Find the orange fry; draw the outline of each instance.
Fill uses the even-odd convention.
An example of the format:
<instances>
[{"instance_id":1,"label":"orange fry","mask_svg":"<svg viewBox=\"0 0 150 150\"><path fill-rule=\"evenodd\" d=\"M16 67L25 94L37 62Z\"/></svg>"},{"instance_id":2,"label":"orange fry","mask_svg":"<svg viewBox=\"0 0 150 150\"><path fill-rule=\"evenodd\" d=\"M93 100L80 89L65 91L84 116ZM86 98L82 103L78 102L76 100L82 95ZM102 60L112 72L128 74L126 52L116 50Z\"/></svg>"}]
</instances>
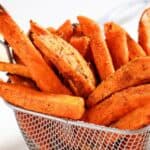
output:
<instances>
[{"instance_id":1,"label":"orange fry","mask_svg":"<svg viewBox=\"0 0 150 150\"><path fill-rule=\"evenodd\" d=\"M129 34L125 34L127 35L127 40L129 55L129 57L131 60L137 57L144 56L146 56L146 54L144 50L143 50L141 46L132 39Z\"/></svg>"},{"instance_id":2,"label":"orange fry","mask_svg":"<svg viewBox=\"0 0 150 150\"><path fill-rule=\"evenodd\" d=\"M139 23L139 30L138 28L139 32L139 43L143 48L147 54L148 55L150 55L150 8L149 8L145 10L142 15Z\"/></svg>"},{"instance_id":3,"label":"orange fry","mask_svg":"<svg viewBox=\"0 0 150 150\"><path fill-rule=\"evenodd\" d=\"M118 25L112 22L108 23L107 22L104 26L105 33L106 39L107 44L111 54L112 58L115 68L116 69L120 68L122 65L126 64L129 60L128 48L127 43L126 32Z\"/></svg>"},{"instance_id":4,"label":"orange fry","mask_svg":"<svg viewBox=\"0 0 150 150\"><path fill-rule=\"evenodd\" d=\"M0 62L0 71L4 71L9 73L18 75L29 78L32 78L29 71L27 67L22 65L16 64L7 63L3 62Z\"/></svg>"},{"instance_id":5,"label":"orange fry","mask_svg":"<svg viewBox=\"0 0 150 150\"><path fill-rule=\"evenodd\" d=\"M122 91L118 92L114 94L110 97L106 99L101 103L97 105L94 106L85 113L85 121L97 124L104 125L109 125L115 121L119 120L122 117L128 113L139 107L149 104L150 104L150 84L144 84L146 85L142 85L135 87L131 87Z\"/></svg>"},{"instance_id":6,"label":"orange fry","mask_svg":"<svg viewBox=\"0 0 150 150\"><path fill-rule=\"evenodd\" d=\"M100 84L98 86L89 97L86 102L88 106L92 106L100 102L114 93L126 88L137 85L150 82L150 56L145 56L147 57L138 57L138 58L131 61L119 69L109 78L108 78Z\"/></svg>"},{"instance_id":7,"label":"orange fry","mask_svg":"<svg viewBox=\"0 0 150 150\"><path fill-rule=\"evenodd\" d=\"M33 33L31 32L36 32L37 35L48 35L49 33L50 32L46 29L42 29L37 23L32 20L30 20L30 32ZM31 37L32 39L32 36Z\"/></svg>"},{"instance_id":8,"label":"orange fry","mask_svg":"<svg viewBox=\"0 0 150 150\"><path fill-rule=\"evenodd\" d=\"M26 86L31 88L38 89L35 84L31 79L25 78L21 76L9 74L8 77L9 75L9 82L13 84L17 84Z\"/></svg>"},{"instance_id":9,"label":"orange fry","mask_svg":"<svg viewBox=\"0 0 150 150\"><path fill-rule=\"evenodd\" d=\"M118 121L114 124L111 126L113 127L121 129L135 130L143 127L150 124L150 104L146 105L137 109L132 112L127 114L127 115L123 117Z\"/></svg>"},{"instance_id":10,"label":"orange fry","mask_svg":"<svg viewBox=\"0 0 150 150\"><path fill-rule=\"evenodd\" d=\"M29 39L22 31L19 27L11 17L4 9L1 5L0 7L0 31L1 33L17 55L23 62L27 67L28 68L33 80L34 80L39 88L44 91L55 93L65 93L70 94L69 90L64 86L55 74L51 68L49 68L49 67L44 60L41 55L33 45L31 41Z\"/></svg>"},{"instance_id":11,"label":"orange fry","mask_svg":"<svg viewBox=\"0 0 150 150\"><path fill-rule=\"evenodd\" d=\"M57 68L64 78L68 80L71 86L75 93L76 94L78 95L87 97L94 89L95 87L95 79L93 74L88 65L85 61L80 55L77 51L76 49L75 49L70 45L62 39L57 36L54 37L50 35L40 35L42 36L33 35L33 41L35 44L41 51Z\"/></svg>"},{"instance_id":12,"label":"orange fry","mask_svg":"<svg viewBox=\"0 0 150 150\"><path fill-rule=\"evenodd\" d=\"M11 84L7 83L0 82L0 96L1 96L7 101L15 105L23 108L29 110L37 112L55 116L68 118L73 119L80 119L82 116L84 112L84 101L82 98L73 96L65 95L54 94L50 94L42 92L39 92L30 88L20 85Z\"/></svg>"},{"instance_id":13,"label":"orange fry","mask_svg":"<svg viewBox=\"0 0 150 150\"><path fill-rule=\"evenodd\" d=\"M95 78L87 63L77 50L73 47L67 42L58 36L50 33L47 35L40 35L36 34L36 30L31 32L35 33L32 36L34 44L36 45L43 54L45 56L53 63L62 75L68 82L75 94L78 95L87 97L94 89L95 87ZM41 29L42 31L42 27L40 27Z\"/></svg>"},{"instance_id":14,"label":"orange fry","mask_svg":"<svg viewBox=\"0 0 150 150\"><path fill-rule=\"evenodd\" d=\"M69 40L73 33L73 27L70 20L67 20L58 28L57 33L58 35L64 39L64 40L69 41Z\"/></svg>"},{"instance_id":15,"label":"orange fry","mask_svg":"<svg viewBox=\"0 0 150 150\"><path fill-rule=\"evenodd\" d=\"M104 80L112 74L114 73L114 69L111 57L108 49L104 39L102 35L102 32L98 24L94 21L86 17L82 16L78 16L78 19L81 26L81 28L84 34L85 35L89 37L91 41L90 40L90 44L91 48L95 63L97 70L101 79Z\"/></svg>"},{"instance_id":16,"label":"orange fry","mask_svg":"<svg viewBox=\"0 0 150 150\"><path fill-rule=\"evenodd\" d=\"M90 39L88 37L84 36L79 37L75 36L72 36L70 40L70 44L79 51L82 56L85 57L86 56L89 49L89 47Z\"/></svg>"}]
</instances>

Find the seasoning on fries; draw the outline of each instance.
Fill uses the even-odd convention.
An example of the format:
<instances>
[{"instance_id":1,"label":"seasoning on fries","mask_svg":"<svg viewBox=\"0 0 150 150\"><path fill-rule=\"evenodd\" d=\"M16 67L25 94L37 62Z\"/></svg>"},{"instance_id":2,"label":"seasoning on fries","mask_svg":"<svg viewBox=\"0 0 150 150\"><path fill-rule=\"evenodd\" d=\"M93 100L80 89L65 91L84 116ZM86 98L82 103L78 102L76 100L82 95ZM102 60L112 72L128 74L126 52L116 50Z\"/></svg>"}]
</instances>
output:
<instances>
[{"instance_id":1,"label":"seasoning on fries","mask_svg":"<svg viewBox=\"0 0 150 150\"><path fill-rule=\"evenodd\" d=\"M129 55L127 43L126 32L118 25L113 22L109 22L111 23L106 23L104 27L105 31L106 41L111 54L112 58L115 68L116 69L120 68L122 65L126 64L129 60Z\"/></svg>"},{"instance_id":2,"label":"seasoning on fries","mask_svg":"<svg viewBox=\"0 0 150 150\"><path fill-rule=\"evenodd\" d=\"M112 125L112 127L119 128L119 129L123 129L134 130L139 129L150 124L150 104L146 105L142 106L144 107L140 107L133 111L129 113L125 116L123 117L118 121Z\"/></svg>"},{"instance_id":3,"label":"seasoning on fries","mask_svg":"<svg viewBox=\"0 0 150 150\"><path fill-rule=\"evenodd\" d=\"M50 26L45 28L42 27L32 20L30 22L30 29L27 35L24 33L4 8L0 4L0 31L5 41L7 41L12 52L14 61L8 63L0 62L0 71L7 72L9 79L7 83L0 80L0 95L8 102L19 107L32 111L54 116L77 120L82 120L100 125L104 125L121 129L128 129L133 130L141 128L150 124L150 55L150 27L150 8L146 9L142 15L139 25L139 44L119 25L113 22L105 23L104 30L93 20L84 16L77 16L79 23L73 23L68 19L57 29ZM109 140L108 144L113 145L123 138L121 135L110 138L108 133ZM34 139L31 132L26 131L29 137ZM41 148L46 148L42 142ZM87 144L85 148L90 148ZM94 139L97 135L93 135ZM138 137L142 140L142 136Z\"/></svg>"},{"instance_id":4,"label":"seasoning on fries","mask_svg":"<svg viewBox=\"0 0 150 150\"><path fill-rule=\"evenodd\" d=\"M131 60L137 57L146 56L146 54L142 47L131 38L129 34L126 34L127 38L128 49L129 53L129 59Z\"/></svg>"},{"instance_id":5,"label":"seasoning on fries","mask_svg":"<svg viewBox=\"0 0 150 150\"><path fill-rule=\"evenodd\" d=\"M65 79L69 80L69 84L71 81L71 85L73 91L74 90L75 94L86 97L94 90L95 86L95 78L87 63L77 50L74 48L68 43L56 35L50 34L50 33L46 35L40 35L36 34L36 30L32 31L32 27L31 29L33 42L39 49L56 67L63 76ZM42 31L42 26L41 29Z\"/></svg>"},{"instance_id":6,"label":"seasoning on fries","mask_svg":"<svg viewBox=\"0 0 150 150\"><path fill-rule=\"evenodd\" d=\"M23 32L11 17L1 5L0 8L0 31L2 35L3 35L5 39L13 49L16 54L23 62L28 68L33 80L34 80L39 88L44 91L55 93L60 93L69 94L71 93L61 82L58 78L53 71L46 63L39 52L38 52L29 39Z\"/></svg>"},{"instance_id":7,"label":"seasoning on fries","mask_svg":"<svg viewBox=\"0 0 150 150\"><path fill-rule=\"evenodd\" d=\"M37 91L32 89L25 86L12 84L0 82L0 95L8 102L25 109L51 115L68 118L73 119L80 119L82 116L84 112L84 102L83 98L73 96L56 94L51 94Z\"/></svg>"},{"instance_id":8,"label":"seasoning on fries","mask_svg":"<svg viewBox=\"0 0 150 150\"><path fill-rule=\"evenodd\" d=\"M114 93L126 88L133 86L142 84L150 82L150 56L146 56L148 57L138 57L138 58L131 61L119 69L109 78L108 78L97 86L97 87L89 96L86 102L89 107L93 106L102 101Z\"/></svg>"},{"instance_id":9,"label":"seasoning on fries","mask_svg":"<svg viewBox=\"0 0 150 150\"><path fill-rule=\"evenodd\" d=\"M97 70L101 79L104 80L108 77L114 73L114 68L110 54L104 39L102 35L102 32L98 24L92 20L86 17L82 16L78 16L78 19L81 26L81 28L84 34L90 38L91 40L90 44L91 48L95 63Z\"/></svg>"},{"instance_id":10,"label":"seasoning on fries","mask_svg":"<svg viewBox=\"0 0 150 150\"><path fill-rule=\"evenodd\" d=\"M131 87L127 89L121 91L114 94L108 98L106 98L103 102L98 104L95 106L94 106L85 113L85 121L97 124L104 125L109 125L115 121L119 120L122 117L135 109L145 105L150 104L150 84L144 84L146 85L142 85L135 87Z\"/></svg>"}]
</instances>

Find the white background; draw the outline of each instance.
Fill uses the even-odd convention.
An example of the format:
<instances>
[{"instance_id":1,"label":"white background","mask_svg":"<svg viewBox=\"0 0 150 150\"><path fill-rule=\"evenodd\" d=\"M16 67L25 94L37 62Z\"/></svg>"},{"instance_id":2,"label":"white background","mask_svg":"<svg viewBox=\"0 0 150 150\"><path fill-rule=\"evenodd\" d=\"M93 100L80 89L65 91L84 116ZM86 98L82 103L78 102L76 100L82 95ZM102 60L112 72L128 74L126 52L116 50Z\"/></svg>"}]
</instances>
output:
<instances>
[{"instance_id":1,"label":"white background","mask_svg":"<svg viewBox=\"0 0 150 150\"><path fill-rule=\"evenodd\" d=\"M21 27L24 31L27 31L29 27L29 20L32 19L46 27L48 26L52 26L57 27L61 24L67 19L69 18L73 20L74 21L76 21L76 16L79 15L85 15L90 17L96 20L100 20L101 17L109 10L113 7L120 3L124 2L120 0L54 0L56 1L48 0L0 0L0 3L9 11L12 16ZM0 150L27 150L27 148L22 137L18 127L15 120L12 110L9 109L0 98ZM126 26L128 31L132 32L132 34L135 34L137 29L137 25L133 27L130 25ZM0 78L6 79L6 78L1 72L0 74ZM3 55L0 49L0 60L2 60ZM137 24L137 20L136 19L136 24Z\"/></svg>"}]
</instances>

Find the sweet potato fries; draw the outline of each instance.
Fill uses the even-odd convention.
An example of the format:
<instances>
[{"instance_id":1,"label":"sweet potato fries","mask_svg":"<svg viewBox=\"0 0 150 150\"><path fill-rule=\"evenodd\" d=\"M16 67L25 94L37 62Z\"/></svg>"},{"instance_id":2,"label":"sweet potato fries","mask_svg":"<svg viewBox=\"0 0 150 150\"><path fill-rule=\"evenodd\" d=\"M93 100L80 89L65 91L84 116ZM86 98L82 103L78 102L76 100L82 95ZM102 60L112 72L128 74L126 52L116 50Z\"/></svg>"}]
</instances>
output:
<instances>
[{"instance_id":1,"label":"sweet potato fries","mask_svg":"<svg viewBox=\"0 0 150 150\"><path fill-rule=\"evenodd\" d=\"M135 87L133 87L129 88L120 92L118 92L114 94L108 98L105 99L105 101L93 107L87 111L85 115L85 119L86 121L98 124L105 125L109 125L113 122L116 121L128 113L137 108L145 105L150 104L150 84L145 85L147 84Z\"/></svg>"},{"instance_id":2,"label":"sweet potato fries","mask_svg":"<svg viewBox=\"0 0 150 150\"><path fill-rule=\"evenodd\" d=\"M36 83L39 88L44 91L55 93L59 93L70 94L69 90L64 86L55 74L52 69L48 67L48 66L45 62L40 54L33 45L31 41L29 39L23 32L19 27L14 21L11 17L1 5L0 7L0 31L2 35L3 35L5 39L13 49L15 52L27 67L32 77L32 78Z\"/></svg>"},{"instance_id":3,"label":"sweet potato fries","mask_svg":"<svg viewBox=\"0 0 150 150\"><path fill-rule=\"evenodd\" d=\"M42 92L39 92L30 88L23 86L19 85L11 84L0 82L0 90L1 96L5 98L8 102L12 103L17 106L34 111L36 111L47 114L62 117L76 119L80 119L82 116L84 112L84 102L82 98L70 96L68 95L62 95L50 94Z\"/></svg>"},{"instance_id":4,"label":"sweet potato fries","mask_svg":"<svg viewBox=\"0 0 150 150\"><path fill-rule=\"evenodd\" d=\"M3 71L13 74L19 75L27 78L32 78L28 69L26 66L17 64L12 64L8 63L0 62L0 70Z\"/></svg>"},{"instance_id":5,"label":"sweet potato fries","mask_svg":"<svg viewBox=\"0 0 150 150\"><path fill-rule=\"evenodd\" d=\"M129 55L128 48L126 42L127 41L126 32L118 25L112 22L108 23L106 23L104 27L105 31L106 41L111 54L112 58L115 68L116 69L120 68L122 65L126 64L129 60Z\"/></svg>"},{"instance_id":6,"label":"sweet potato fries","mask_svg":"<svg viewBox=\"0 0 150 150\"><path fill-rule=\"evenodd\" d=\"M92 20L86 17L82 16L78 16L78 19L82 29L83 33L91 39L91 44L90 42L92 52L94 59L97 70L101 79L104 80L112 74L114 73L114 67L112 63L112 58L111 60L110 54L104 39L102 35L102 32L98 24Z\"/></svg>"},{"instance_id":7,"label":"sweet potato fries","mask_svg":"<svg viewBox=\"0 0 150 150\"><path fill-rule=\"evenodd\" d=\"M122 67L118 70L109 78L108 78L100 84L97 87L93 92L88 98L87 101L86 100L88 106L92 106L100 102L114 93L123 89L133 86L141 84L150 82L150 57L148 56L146 57L140 57L131 61Z\"/></svg>"},{"instance_id":8,"label":"sweet potato fries","mask_svg":"<svg viewBox=\"0 0 150 150\"><path fill-rule=\"evenodd\" d=\"M118 121L111 126L117 128L121 129L125 129L132 130L139 129L145 126L150 124L150 104L146 105L142 106L144 107L139 107L139 108L127 114L127 115L123 117Z\"/></svg>"},{"instance_id":9,"label":"sweet potato fries","mask_svg":"<svg viewBox=\"0 0 150 150\"><path fill-rule=\"evenodd\" d=\"M150 34L150 9L145 10L140 20L139 27L139 43L128 33L126 31L123 27L113 22L106 22L104 25L104 30L93 20L84 16L77 16L78 23L72 23L71 20L66 20L58 29L51 27L44 28L32 20L30 22L30 28L28 34L23 33L23 32L2 6L0 6L0 32L8 43L15 60L10 63L0 62L0 71L4 71L8 73L9 81L6 83L0 80L0 95L9 103L28 110L55 116L77 120L81 120L100 125L104 125L121 129L138 129L150 124L150 55ZM114 138L110 139L110 144L114 143L116 140L120 140L123 136L119 136ZM31 133L27 132L31 138L34 138Z\"/></svg>"},{"instance_id":10,"label":"sweet potato fries","mask_svg":"<svg viewBox=\"0 0 150 150\"><path fill-rule=\"evenodd\" d=\"M34 43L39 49L43 54L46 57L52 62L63 76L65 79L69 80L70 85L75 93L78 95L86 97L92 92L95 87L95 80L94 76L87 63L77 50L64 40L57 36L49 33L46 34L48 35L44 34L46 33L39 35L39 32L37 33L32 26L31 30L32 34L32 38ZM42 27L39 26L40 30L42 30ZM43 29L43 33L44 31L46 29Z\"/></svg>"}]
</instances>

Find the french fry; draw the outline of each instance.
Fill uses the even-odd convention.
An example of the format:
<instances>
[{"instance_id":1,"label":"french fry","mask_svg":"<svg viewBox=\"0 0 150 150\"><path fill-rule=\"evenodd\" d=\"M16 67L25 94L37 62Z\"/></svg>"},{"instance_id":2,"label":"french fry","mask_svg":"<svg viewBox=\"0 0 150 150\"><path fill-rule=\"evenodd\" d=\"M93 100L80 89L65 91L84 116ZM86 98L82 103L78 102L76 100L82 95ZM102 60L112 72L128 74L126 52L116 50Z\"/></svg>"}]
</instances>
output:
<instances>
[{"instance_id":1,"label":"french fry","mask_svg":"<svg viewBox=\"0 0 150 150\"><path fill-rule=\"evenodd\" d=\"M32 78L28 69L26 66L17 64L6 63L4 62L0 62L0 71L4 71L9 73L18 75L28 78Z\"/></svg>"},{"instance_id":2,"label":"french fry","mask_svg":"<svg viewBox=\"0 0 150 150\"><path fill-rule=\"evenodd\" d=\"M22 76L8 73L9 78L8 82L12 83L13 84L18 84L26 86L34 89L39 90L39 89L36 85L36 83L32 80L28 78L26 78L21 75ZM14 53L14 51L12 51L13 53L13 57L15 61L15 63L21 65L19 66L24 66L27 70L27 66L26 68L23 63L19 57Z\"/></svg>"},{"instance_id":3,"label":"french fry","mask_svg":"<svg viewBox=\"0 0 150 150\"><path fill-rule=\"evenodd\" d=\"M69 41L73 33L73 27L70 20L66 20L57 30L57 34L64 39L64 40Z\"/></svg>"},{"instance_id":4,"label":"french fry","mask_svg":"<svg viewBox=\"0 0 150 150\"><path fill-rule=\"evenodd\" d=\"M21 30L11 17L4 9L1 5L0 7L0 31L1 33L17 55L23 62L27 67L28 68L33 80L34 80L39 88L44 91L55 93L59 93L70 94L70 92L61 82L58 78L53 71L46 63L39 52L38 52L29 39Z\"/></svg>"},{"instance_id":5,"label":"french fry","mask_svg":"<svg viewBox=\"0 0 150 150\"><path fill-rule=\"evenodd\" d=\"M42 35L40 34L44 35L48 35L49 33L48 29L42 29L37 23L32 20L30 20L30 38L33 42L32 35L34 32L38 35ZM52 64L46 56L43 56L43 58L48 65L52 68L53 67ZM52 33L51 31L50 33Z\"/></svg>"},{"instance_id":6,"label":"french fry","mask_svg":"<svg viewBox=\"0 0 150 150\"><path fill-rule=\"evenodd\" d=\"M86 17L82 16L77 17L79 23L71 24L71 20L66 20L57 30L51 27L45 28L41 27L34 21L30 20L30 30L28 35L24 34L19 27L3 7L0 4L0 32L6 40L6 43L12 52L16 63L8 63L0 62L0 71L8 72L9 79L6 83L0 80L0 96L4 98L7 102L27 110L54 116L77 120L81 120L92 123L123 129L135 130L150 124L150 55L150 43L149 29L150 23L150 9L145 10L139 22L139 44L135 42L123 28L114 22L104 24L105 38L102 30L96 22ZM114 148L118 145L123 148L131 142L135 145L143 140L143 135L137 136L133 143L132 139L135 135L128 137L128 135L115 134L111 131L107 134L103 130L101 136L106 138L101 143L101 149ZM46 149L45 140L40 142L32 135L37 132L37 124L34 128L30 128L29 120L24 127L24 120L16 113L20 128L26 135L30 139L37 143L40 149ZM63 146L69 139L69 134L66 138L64 131L60 129L60 133L55 137L51 137L62 141ZM100 148L93 145L93 140L90 142L86 140L83 149ZM80 138L76 137L75 140L68 143L68 147L74 148ZM98 132L90 137L96 141L100 134ZM37 136L46 131L44 126ZM79 136L85 133L79 129ZM96 88L96 84L101 80L102 81ZM71 137L78 135L74 132ZM137 148L139 149L144 146L142 144ZM67 87L71 87L72 93ZM33 119L32 115L28 120ZM71 96L73 91L75 96ZM79 149L82 145L78 144ZM85 102L83 98L86 98ZM51 147L51 143L48 145Z\"/></svg>"},{"instance_id":7,"label":"french fry","mask_svg":"<svg viewBox=\"0 0 150 150\"><path fill-rule=\"evenodd\" d=\"M87 54L89 49L90 39L88 37L84 36L79 37L75 36L72 36L70 40L70 44L79 51L82 56L85 57Z\"/></svg>"},{"instance_id":8,"label":"french fry","mask_svg":"<svg viewBox=\"0 0 150 150\"><path fill-rule=\"evenodd\" d=\"M129 60L129 56L127 43L126 32L118 25L112 22L108 22L110 23L106 23L104 26L105 33L106 39L107 44L111 54L112 58L115 68L116 69L120 68L122 65L126 64Z\"/></svg>"},{"instance_id":9,"label":"french fry","mask_svg":"<svg viewBox=\"0 0 150 150\"><path fill-rule=\"evenodd\" d=\"M102 32L98 24L92 20L86 17L82 16L78 16L78 19L82 30L84 34L90 38L90 44L92 52L94 59L95 64L100 78L103 80L104 80L112 74L114 73L114 68L110 54L104 39L102 35Z\"/></svg>"},{"instance_id":10,"label":"french fry","mask_svg":"<svg viewBox=\"0 0 150 150\"><path fill-rule=\"evenodd\" d=\"M50 32L46 29L40 27L37 23L32 20L30 20L30 30L31 34L32 32L37 34L38 35L48 35L49 33ZM32 39L32 36L31 37Z\"/></svg>"},{"instance_id":11,"label":"french fry","mask_svg":"<svg viewBox=\"0 0 150 150\"><path fill-rule=\"evenodd\" d=\"M128 54L130 59L132 59L136 57L145 56L146 56L145 52L144 51L140 45L134 41L131 37L124 29L120 27L120 30L122 30L122 33L121 32L121 31L115 34L119 34L120 36L122 35L122 37L124 40L122 40L124 44L125 49L127 50L126 43L126 42L127 39L128 52L129 50ZM110 45L110 49L111 51L111 46L114 46L114 44L111 44ZM108 33L108 39L109 41L109 37L111 33ZM120 45L123 43L119 44L120 43L118 42L118 44L116 44L116 46L119 45ZM107 23L106 25L106 34L107 32ZM125 36L124 38L125 34L126 32L126 40L125 40ZM108 26L110 27L111 25L111 22ZM122 50L124 48L120 46ZM111 26L114 26L115 29L115 25L113 25ZM116 41L116 37L117 37L116 35L115 39ZM119 41L119 37L118 36L118 40ZM107 35L106 38L107 40ZM113 41L111 42L113 43ZM116 27L117 29L117 26ZM119 29L119 26L118 27ZM113 48L112 49L113 51ZM114 49L115 51L115 48Z\"/></svg>"},{"instance_id":12,"label":"french fry","mask_svg":"<svg viewBox=\"0 0 150 150\"><path fill-rule=\"evenodd\" d=\"M65 95L54 94L50 94L42 92L39 92L30 88L24 86L0 82L0 94L4 99L10 103L25 109L33 111L50 115L54 115L54 116L67 118L74 119L80 119L82 116L84 112L84 101L82 98L73 96Z\"/></svg>"},{"instance_id":13,"label":"french fry","mask_svg":"<svg viewBox=\"0 0 150 150\"><path fill-rule=\"evenodd\" d=\"M95 80L93 74L85 61L73 47L61 39L57 37L45 36L38 36L34 35L33 38L34 39L33 41L37 47L41 50L44 55L50 59L51 61L57 68L62 75L68 80L69 80L69 84L71 82L72 84L70 84L75 93L78 95L87 97L94 89L95 87ZM75 63L78 66L74 66ZM73 89L77 88L76 89L76 90Z\"/></svg>"},{"instance_id":14,"label":"french fry","mask_svg":"<svg viewBox=\"0 0 150 150\"><path fill-rule=\"evenodd\" d=\"M95 86L95 79L93 74L88 65L84 59L75 48L74 48L68 43L61 38L55 35L49 33L49 35L44 35L38 36L40 35L36 34L36 31L31 31L35 34L32 34L33 41L34 43L43 54L54 64L65 79L67 79L72 89L75 93L77 95L84 96L86 97L94 90ZM42 31L42 26L41 29Z\"/></svg>"},{"instance_id":15,"label":"french fry","mask_svg":"<svg viewBox=\"0 0 150 150\"><path fill-rule=\"evenodd\" d=\"M36 89L37 91L38 89L36 86L36 85L31 79L25 78L21 76L16 75L8 74L9 78L9 82L13 84L17 84L26 86L32 88Z\"/></svg>"},{"instance_id":16,"label":"french fry","mask_svg":"<svg viewBox=\"0 0 150 150\"><path fill-rule=\"evenodd\" d=\"M80 37L74 36L72 36L70 40L70 44L76 48L84 57L85 55L86 54L88 49L89 43L90 42L88 37L84 36ZM48 35L49 33L48 34L48 29L45 29L41 27L35 22L32 20L30 22L30 31L37 34L38 35ZM32 39L32 36L31 37Z\"/></svg>"},{"instance_id":17,"label":"french fry","mask_svg":"<svg viewBox=\"0 0 150 150\"><path fill-rule=\"evenodd\" d=\"M127 42L128 46L129 56L130 60L134 59L134 58L142 56L146 56L146 54L142 47L131 38L129 34L126 34L127 38Z\"/></svg>"},{"instance_id":18,"label":"french fry","mask_svg":"<svg viewBox=\"0 0 150 150\"><path fill-rule=\"evenodd\" d=\"M139 34L139 38L138 36L139 40L139 43L143 48L147 54L148 55L150 55L150 27L149 29L150 23L150 8L149 8L145 10L142 15L139 23L139 30L138 28Z\"/></svg>"},{"instance_id":19,"label":"french fry","mask_svg":"<svg viewBox=\"0 0 150 150\"><path fill-rule=\"evenodd\" d=\"M139 129L150 124L150 104L146 105L142 107L138 108L132 112L128 113L127 115L123 117L118 121L112 125L112 127L119 128L119 129L123 129L134 130Z\"/></svg>"},{"instance_id":20,"label":"french fry","mask_svg":"<svg viewBox=\"0 0 150 150\"><path fill-rule=\"evenodd\" d=\"M131 61L119 69L109 78L108 78L100 84L97 87L90 95L86 101L88 106L90 107L100 102L114 93L126 88L137 85L150 82L150 56L145 56L147 57L138 57L138 58Z\"/></svg>"},{"instance_id":21,"label":"french fry","mask_svg":"<svg viewBox=\"0 0 150 150\"><path fill-rule=\"evenodd\" d=\"M111 96L103 101L103 102L98 104L94 106L85 113L85 121L97 124L104 125L109 125L115 121L119 120L122 117L135 109L145 105L150 104L150 84L144 84L146 85L142 85L135 87L131 87L122 91L116 93Z\"/></svg>"},{"instance_id":22,"label":"french fry","mask_svg":"<svg viewBox=\"0 0 150 150\"><path fill-rule=\"evenodd\" d=\"M13 60L14 59L16 64L18 65L18 63L20 67L21 65L21 69L23 65L24 69L26 69L25 73L26 72L28 72L28 73L30 76L29 78L24 77L23 77L22 72L20 77L20 74L19 76L17 72L18 72L17 68L15 67L16 71L17 70L16 72L16 74L14 74L10 73L7 69L6 71L8 72L7 74L9 78L9 80L7 82L14 84L18 84L23 85L28 87L33 88L37 90L39 90L34 81L30 79L28 79L32 77L31 76L29 72L26 66L24 66L22 61L20 59L14 52L15 51L12 51L13 55L12 53ZM6 63L7 67L9 67L10 69L13 69L13 67L11 66L12 64L9 65L9 63ZM15 66L15 65L14 63L13 66ZM11 67L12 67L12 68L10 68Z\"/></svg>"}]
</instances>

